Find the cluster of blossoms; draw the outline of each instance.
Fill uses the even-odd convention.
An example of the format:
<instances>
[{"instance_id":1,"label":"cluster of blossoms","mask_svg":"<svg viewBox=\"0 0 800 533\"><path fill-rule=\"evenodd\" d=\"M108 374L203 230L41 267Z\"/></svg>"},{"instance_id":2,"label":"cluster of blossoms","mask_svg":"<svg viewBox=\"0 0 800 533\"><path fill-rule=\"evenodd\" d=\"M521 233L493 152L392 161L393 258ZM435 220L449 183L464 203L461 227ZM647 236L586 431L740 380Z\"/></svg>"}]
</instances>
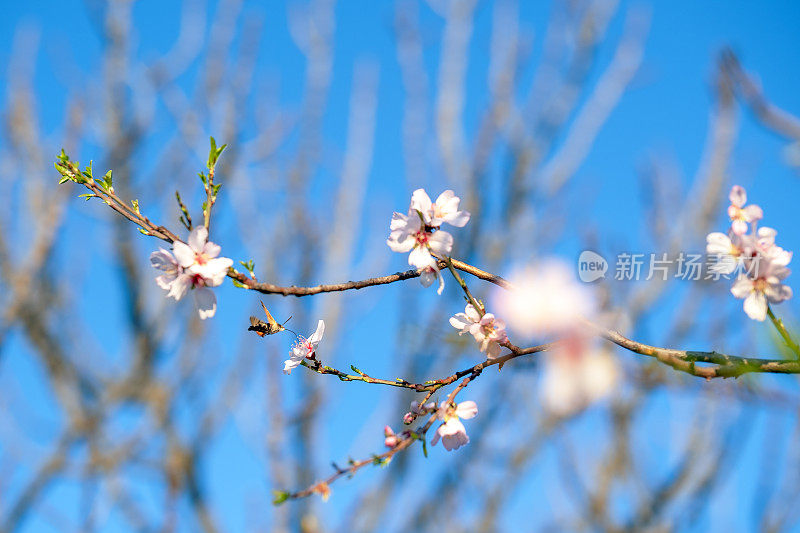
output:
<instances>
[{"instance_id":1,"label":"cluster of blossoms","mask_svg":"<svg viewBox=\"0 0 800 533\"><path fill-rule=\"evenodd\" d=\"M565 263L553 260L534 266L530 266L513 273L509 278L514 288L509 291L498 291L493 303L508 319L509 327L522 337L541 340L559 339L554 349L544 354L540 397L543 407L550 413L557 416L566 416L608 396L617 386L620 376L619 368L611 355L598 349L595 339L587 337L582 326L582 319L596 316L596 302L589 287L578 283L571 269Z\"/></svg>"},{"instance_id":2,"label":"cluster of blossoms","mask_svg":"<svg viewBox=\"0 0 800 533\"><path fill-rule=\"evenodd\" d=\"M739 185L732 187L729 197L731 204L728 209L731 225L728 233L714 232L707 236L707 254L714 263L710 270L723 274L729 274L739 269L739 274L731 289L731 293L737 298L744 299L743 309L751 319L762 321L767 317L768 303L779 303L792 297L792 289L781 282L791 273L787 267L793 254L775 244L776 230L766 227L757 228L758 221L763 217L762 209L756 205L746 205L746 191Z\"/></svg>"},{"instance_id":3,"label":"cluster of blossoms","mask_svg":"<svg viewBox=\"0 0 800 533\"><path fill-rule=\"evenodd\" d=\"M459 211L460 198L456 196L452 190L445 190L433 203L424 189L418 189L413 192L410 206L407 216L395 211L390 224L390 235L386 242L393 251L402 253L409 252L408 263L421 271L420 280L424 287L428 287L438 278L440 286L437 292L441 294L445 283L439 271L438 262L434 254L447 255L452 250L453 238L451 234L438 228L444 223L457 227L464 227L469 220L470 214L465 211Z\"/></svg>"},{"instance_id":4,"label":"cluster of blossoms","mask_svg":"<svg viewBox=\"0 0 800 533\"><path fill-rule=\"evenodd\" d=\"M481 313L471 304L467 304L464 313L458 313L449 319L450 324L459 331L459 335L469 332L480 346L480 351L486 353L488 359L493 360L501 354L502 344L508 342L505 322L501 319L497 318L491 313Z\"/></svg>"},{"instance_id":5,"label":"cluster of blossoms","mask_svg":"<svg viewBox=\"0 0 800 533\"><path fill-rule=\"evenodd\" d=\"M404 415L404 424L410 424L418 416L435 413L437 419L442 421L431 440L431 445L435 446L440 440L447 451L455 450L464 445L470 443L464 426L460 419L469 419L475 417L478 411L477 404L473 401L465 401L458 404L445 401L441 403L438 409L433 401L421 406L418 402L412 401L411 410ZM397 435L388 424L384 429L384 445L389 448L395 448L401 439L409 438L411 432L407 430Z\"/></svg>"},{"instance_id":6,"label":"cluster of blossoms","mask_svg":"<svg viewBox=\"0 0 800 533\"><path fill-rule=\"evenodd\" d=\"M208 230L203 226L192 229L186 243L174 241L172 253L162 248L151 254L150 260L153 267L164 272L156 278L156 283L163 289L168 291L167 296L179 301L189 290L193 290L195 302L201 319L212 317L216 311L216 297L209 287L220 286L233 262L230 258L219 257L221 247L208 240Z\"/></svg>"},{"instance_id":7,"label":"cluster of blossoms","mask_svg":"<svg viewBox=\"0 0 800 533\"><path fill-rule=\"evenodd\" d=\"M313 334L307 338L300 336L292 347L292 352L289 359L284 362L284 367L283 372L288 375L295 368L301 364L304 359L314 360L316 355L316 349L324 334L325 328L325 324L323 320L319 320L317 328Z\"/></svg>"}]
</instances>

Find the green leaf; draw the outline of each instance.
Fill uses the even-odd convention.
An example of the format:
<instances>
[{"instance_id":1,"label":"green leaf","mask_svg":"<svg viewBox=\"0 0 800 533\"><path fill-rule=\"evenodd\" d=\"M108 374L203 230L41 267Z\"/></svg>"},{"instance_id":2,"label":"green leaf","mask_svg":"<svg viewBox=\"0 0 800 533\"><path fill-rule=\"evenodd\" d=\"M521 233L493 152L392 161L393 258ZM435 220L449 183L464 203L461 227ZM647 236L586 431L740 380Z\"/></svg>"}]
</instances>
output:
<instances>
[{"instance_id":1,"label":"green leaf","mask_svg":"<svg viewBox=\"0 0 800 533\"><path fill-rule=\"evenodd\" d=\"M142 229L144 228L138 228L138 231L144 235L148 236L151 235L149 231Z\"/></svg>"},{"instance_id":2,"label":"green leaf","mask_svg":"<svg viewBox=\"0 0 800 533\"><path fill-rule=\"evenodd\" d=\"M85 193L87 194L83 194L79 195L79 198L85 198L86 201L88 201L92 198L97 196L96 195L92 193Z\"/></svg>"},{"instance_id":3,"label":"green leaf","mask_svg":"<svg viewBox=\"0 0 800 533\"><path fill-rule=\"evenodd\" d=\"M246 261L239 261L239 262L248 272L253 279L255 277L254 272L254 262L252 259L245 262Z\"/></svg>"},{"instance_id":4,"label":"green leaf","mask_svg":"<svg viewBox=\"0 0 800 533\"><path fill-rule=\"evenodd\" d=\"M242 288L247 289L248 287L240 282L234 279L231 280L234 286L238 288Z\"/></svg>"},{"instance_id":5,"label":"green leaf","mask_svg":"<svg viewBox=\"0 0 800 533\"><path fill-rule=\"evenodd\" d=\"M198 175L201 181L204 185L205 186L207 182L207 178L205 174L203 172L199 172Z\"/></svg>"},{"instance_id":6,"label":"green leaf","mask_svg":"<svg viewBox=\"0 0 800 533\"><path fill-rule=\"evenodd\" d=\"M279 490L273 490L273 505L279 505L285 502L289 499L290 495L288 492Z\"/></svg>"},{"instance_id":7,"label":"green leaf","mask_svg":"<svg viewBox=\"0 0 800 533\"><path fill-rule=\"evenodd\" d=\"M60 153L57 157L57 158L61 163L65 163L69 161L70 160L68 155L66 154L64 149L62 148Z\"/></svg>"},{"instance_id":8,"label":"green leaf","mask_svg":"<svg viewBox=\"0 0 800 533\"><path fill-rule=\"evenodd\" d=\"M210 138L210 150L207 165L210 172L215 166L219 157L227 146L227 144L223 144L221 147L217 148L216 141L212 135Z\"/></svg>"},{"instance_id":9,"label":"green leaf","mask_svg":"<svg viewBox=\"0 0 800 533\"><path fill-rule=\"evenodd\" d=\"M83 172L83 175L90 179L93 179L92 170L92 166L93 162L91 159L90 162Z\"/></svg>"},{"instance_id":10,"label":"green leaf","mask_svg":"<svg viewBox=\"0 0 800 533\"><path fill-rule=\"evenodd\" d=\"M113 183L112 180L112 170L110 170L104 175L103 182L108 190L109 189L111 188Z\"/></svg>"},{"instance_id":11,"label":"green leaf","mask_svg":"<svg viewBox=\"0 0 800 533\"><path fill-rule=\"evenodd\" d=\"M139 203L138 199L135 199L131 201L131 204L135 212L138 214L140 213Z\"/></svg>"}]
</instances>

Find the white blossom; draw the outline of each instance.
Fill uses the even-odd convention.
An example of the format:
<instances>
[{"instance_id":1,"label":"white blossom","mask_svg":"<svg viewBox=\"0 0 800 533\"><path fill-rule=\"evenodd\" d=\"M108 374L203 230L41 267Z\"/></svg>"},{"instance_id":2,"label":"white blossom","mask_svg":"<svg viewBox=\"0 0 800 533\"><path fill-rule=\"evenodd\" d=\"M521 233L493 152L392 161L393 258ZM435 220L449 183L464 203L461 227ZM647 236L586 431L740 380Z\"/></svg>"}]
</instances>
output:
<instances>
[{"instance_id":1,"label":"white blossom","mask_svg":"<svg viewBox=\"0 0 800 533\"><path fill-rule=\"evenodd\" d=\"M790 269L767 260L759 267L757 276L753 277L744 273L740 274L731 289L731 293L737 298L744 299L743 307L746 314L752 319L762 321L767 318L768 303L778 303L792 298L792 289L788 286L781 283L790 273Z\"/></svg>"},{"instance_id":2,"label":"white blossom","mask_svg":"<svg viewBox=\"0 0 800 533\"><path fill-rule=\"evenodd\" d=\"M466 225L470 218L470 213L466 211L458 211L460 198L456 196L452 190L447 190L440 194L435 203L430 198L423 188L414 191L412 195L411 206L411 210L415 210L420 213L426 226L438 227L444 222L456 227L462 227Z\"/></svg>"},{"instance_id":3,"label":"white blossom","mask_svg":"<svg viewBox=\"0 0 800 533\"><path fill-rule=\"evenodd\" d=\"M446 402L441 403L436 417L444 421L437 429L431 441L431 445L435 446L441 438L444 448L449 451L457 449L463 445L469 443L469 438L466 433L466 430L459 418L470 419L477 415L478 410L475 401L465 401L456 405Z\"/></svg>"},{"instance_id":4,"label":"white blossom","mask_svg":"<svg viewBox=\"0 0 800 533\"><path fill-rule=\"evenodd\" d=\"M755 223L763 217L763 210L757 205L752 204L748 206L745 206L747 198L745 189L738 185L734 185L731 190L729 197L731 204L728 208L728 214L732 222L731 229L734 234L743 235L748 232L750 223Z\"/></svg>"},{"instance_id":5,"label":"white blossom","mask_svg":"<svg viewBox=\"0 0 800 533\"><path fill-rule=\"evenodd\" d=\"M317 347L324 335L325 325L323 320L319 320L317 328L313 334L307 338L299 336L297 341L292 347L290 358L284 361L284 367L283 372L288 375L295 368L300 365L305 358L314 359Z\"/></svg>"},{"instance_id":6,"label":"white blossom","mask_svg":"<svg viewBox=\"0 0 800 533\"><path fill-rule=\"evenodd\" d=\"M439 271L437 259L431 254L448 255L452 249L453 237L447 232L440 230L434 230L424 225L420 214L415 210L410 210L408 216L395 212L390 223L391 232L386 244L394 251L402 253L409 252L408 263L420 270L420 280L424 287L430 286L438 278L440 287L437 292L441 294L444 286L444 282Z\"/></svg>"},{"instance_id":7,"label":"white blossom","mask_svg":"<svg viewBox=\"0 0 800 533\"><path fill-rule=\"evenodd\" d=\"M501 343L507 342L506 326L504 321L495 317L493 313L485 313L482 318L478 312L472 304L467 304L464 313L458 313L450 318L449 322L455 328L459 330L459 335L466 333L470 333L479 345L480 351L486 353L488 359L495 359L501 354L502 348Z\"/></svg>"},{"instance_id":8,"label":"white blossom","mask_svg":"<svg viewBox=\"0 0 800 533\"><path fill-rule=\"evenodd\" d=\"M221 248L212 242L207 241L208 233L204 226L193 229L187 240L188 244L178 241L174 242L172 253L162 248L151 254L150 260L153 267L164 272L156 278L156 283L163 289L168 291L167 296L179 301L189 290L193 290L194 299L200 318L204 319L214 316L216 309L216 296L208 287L220 286L233 262L230 258L218 257Z\"/></svg>"}]
</instances>

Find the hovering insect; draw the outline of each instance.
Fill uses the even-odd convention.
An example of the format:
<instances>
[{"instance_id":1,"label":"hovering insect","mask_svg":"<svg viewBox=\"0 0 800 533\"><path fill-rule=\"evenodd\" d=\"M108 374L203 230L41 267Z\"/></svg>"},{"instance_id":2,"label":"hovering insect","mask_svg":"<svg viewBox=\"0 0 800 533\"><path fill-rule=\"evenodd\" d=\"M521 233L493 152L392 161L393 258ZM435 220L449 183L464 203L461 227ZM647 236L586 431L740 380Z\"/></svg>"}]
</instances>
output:
<instances>
[{"instance_id":1,"label":"hovering insect","mask_svg":"<svg viewBox=\"0 0 800 533\"><path fill-rule=\"evenodd\" d=\"M271 335L288 329L283 325L292 318L291 316L282 324L278 323L273 317L267 309L265 305L261 302L262 307L265 313L267 318L266 322L253 316L250 317L250 326L247 330L256 332L260 336Z\"/></svg>"}]
</instances>

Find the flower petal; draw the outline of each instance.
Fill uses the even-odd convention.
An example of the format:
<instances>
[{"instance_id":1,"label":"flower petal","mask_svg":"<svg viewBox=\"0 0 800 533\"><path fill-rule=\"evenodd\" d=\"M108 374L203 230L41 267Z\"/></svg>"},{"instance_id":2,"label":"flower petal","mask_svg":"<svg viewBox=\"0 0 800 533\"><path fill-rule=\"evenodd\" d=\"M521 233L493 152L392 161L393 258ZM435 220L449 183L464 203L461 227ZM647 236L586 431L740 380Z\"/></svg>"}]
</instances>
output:
<instances>
[{"instance_id":1,"label":"flower petal","mask_svg":"<svg viewBox=\"0 0 800 533\"><path fill-rule=\"evenodd\" d=\"M760 321L764 321L767 315L767 302L763 293L759 291L752 291L750 295L745 300L743 306L745 313L752 319Z\"/></svg>"},{"instance_id":2,"label":"flower petal","mask_svg":"<svg viewBox=\"0 0 800 533\"><path fill-rule=\"evenodd\" d=\"M196 304L200 318L203 320L214 316L216 311L216 297L213 291L207 288L201 287L194 291L195 304Z\"/></svg>"},{"instance_id":3,"label":"flower petal","mask_svg":"<svg viewBox=\"0 0 800 533\"><path fill-rule=\"evenodd\" d=\"M746 192L744 188L738 185L734 185L731 190L729 195L729 199L734 206L741 208L745 204L747 199Z\"/></svg>"},{"instance_id":4,"label":"flower petal","mask_svg":"<svg viewBox=\"0 0 800 533\"><path fill-rule=\"evenodd\" d=\"M324 320L319 319L316 331L307 339L315 348L323 337L325 329L325 325Z\"/></svg>"},{"instance_id":5,"label":"flower petal","mask_svg":"<svg viewBox=\"0 0 800 533\"><path fill-rule=\"evenodd\" d=\"M190 246L192 250L198 253L202 252L206 243L208 239L208 230L203 226L196 226L191 232L187 240L188 245Z\"/></svg>"},{"instance_id":6,"label":"flower petal","mask_svg":"<svg viewBox=\"0 0 800 533\"><path fill-rule=\"evenodd\" d=\"M434 232L428 240L428 244L433 252L440 254L448 254L452 249L453 243L453 239L452 235L445 231L439 230Z\"/></svg>"},{"instance_id":7,"label":"flower petal","mask_svg":"<svg viewBox=\"0 0 800 533\"><path fill-rule=\"evenodd\" d=\"M473 401L465 401L458 404L456 410L456 415L460 418L464 419L468 419L472 418L476 416L478 412L477 404Z\"/></svg>"},{"instance_id":8,"label":"flower petal","mask_svg":"<svg viewBox=\"0 0 800 533\"><path fill-rule=\"evenodd\" d=\"M181 267L186 268L195 263L196 255L190 246L180 241L175 241L173 244L173 253L178 263Z\"/></svg>"}]
</instances>

